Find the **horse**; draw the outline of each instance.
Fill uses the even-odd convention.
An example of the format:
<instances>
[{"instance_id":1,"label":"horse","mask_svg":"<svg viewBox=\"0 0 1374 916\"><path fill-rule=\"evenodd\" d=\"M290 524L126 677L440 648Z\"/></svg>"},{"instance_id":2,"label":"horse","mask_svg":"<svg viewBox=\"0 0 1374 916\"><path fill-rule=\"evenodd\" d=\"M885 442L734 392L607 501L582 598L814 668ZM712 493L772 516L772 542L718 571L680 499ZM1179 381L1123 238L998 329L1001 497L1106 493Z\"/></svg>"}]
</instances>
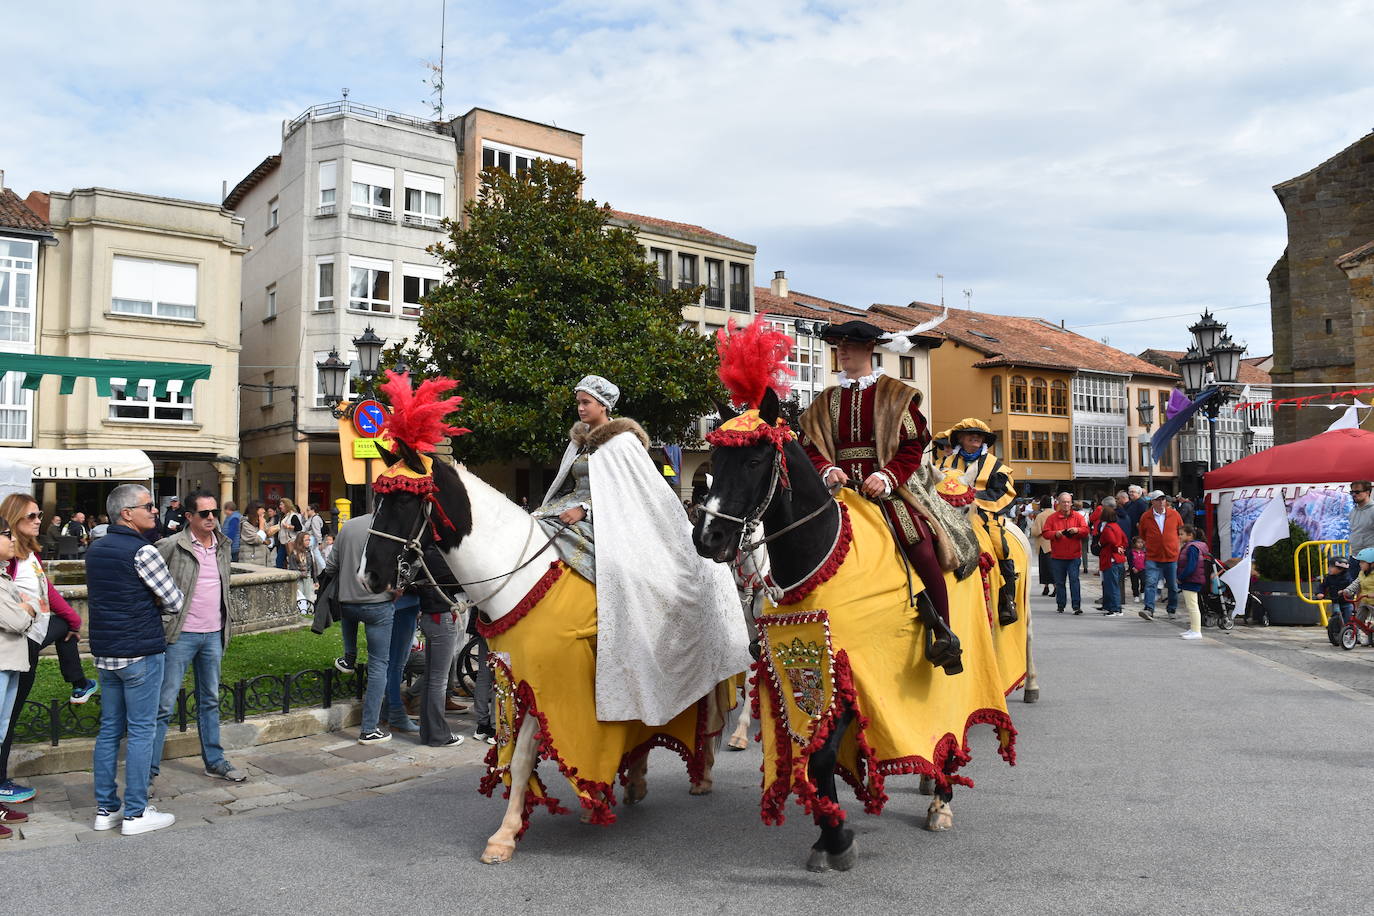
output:
<instances>
[{"instance_id":1,"label":"horse","mask_svg":"<svg viewBox=\"0 0 1374 916\"><path fill-rule=\"evenodd\" d=\"M529 514L462 466L425 458L399 441L394 452L378 447L390 474L403 478L402 484L387 486L374 511L359 573L368 590L379 592L403 586L426 573L421 550L433 538L472 604L483 609L478 628L487 639L494 678L494 721L498 742L488 753L480 791L489 796L504 783L508 805L498 830L490 836L479 860L488 865L510 861L537 805L554 813L568 813L535 772L539 760L553 760L581 802L583 822L608 825L615 822L613 781L620 776L626 805L643 800L648 753L654 747L668 747L684 757L694 796L710 793L715 738L723 728L724 712L733 707L734 686L727 682L659 727L633 721L602 722L595 715L596 587L560 562L552 542Z\"/></svg>"},{"instance_id":2,"label":"horse","mask_svg":"<svg viewBox=\"0 0 1374 916\"><path fill-rule=\"evenodd\" d=\"M785 800L793 793L821 830L805 861L809 871L848 870L857 863L857 847L836 794L836 773L849 782L869 813L880 813L887 799L884 777L905 772L932 778L938 791L927 812L927 829L952 827L952 786L973 784L957 772L970 758L966 735L973 724L988 723L997 729L1001 757L1013 764L1015 731L1006 709L1007 677L1000 671L994 647L981 576L959 580L947 573L951 621L963 647L964 672L949 676L925 660L926 629L917 611L920 582L904 565L877 505L845 490L835 499L795 438L789 434L743 444L717 445L712 456L714 478L692 536L698 553L717 562L730 562L759 526L768 545L772 581L782 593L760 619L760 656L751 679L753 712L760 721L765 758L761 812L766 823L782 823ZM779 401L771 389L763 397L757 420L777 430Z\"/></svg>"}]
</instances>

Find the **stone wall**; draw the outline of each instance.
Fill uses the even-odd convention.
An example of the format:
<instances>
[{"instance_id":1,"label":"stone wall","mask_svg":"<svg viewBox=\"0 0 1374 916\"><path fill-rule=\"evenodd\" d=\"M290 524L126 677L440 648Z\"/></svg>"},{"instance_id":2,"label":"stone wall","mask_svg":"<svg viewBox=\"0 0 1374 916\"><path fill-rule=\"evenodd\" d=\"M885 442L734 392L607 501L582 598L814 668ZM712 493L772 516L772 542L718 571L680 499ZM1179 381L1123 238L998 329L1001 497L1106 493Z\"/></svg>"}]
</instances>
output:
<instances>
[{"instance_id":1,"label":"stone wall","mask_svg":"<svg viewBox=\"0 0 1374 916\"><path fill-rule=\"evenodd\" d=\"M296 573L278 569L239 564L233 564L230 582L231 633L239 634L295 625L303 620L296 606L296 584L299 577ZM88 618L88 593L86 585L58 585L58 590L83 620L82 651L87 651L85 625ZM56 561L50 565L56 577L68 569L84 567L84 563L73 561Z\"/></svg>"},{"instance_id":2,"label":"stone wall","mask_svg":"<svg viewBox=\"0 0 1374 916\"><path fill-rule=\"evenodd\" d=\"M1336 260L1374 240L1374 136L1374 132L1310 171L1273 188L1286 214L1288 247L1269 276L1274 347L1273 381L1280 383L1350 383L1369 379L1367 374L1357 378L1357 366L1373 364L1374 337L1355 334L1357 317L1350 282ZM1275 444L1291 442L1320 433L1331 420L1327 411L1286 408L1275 411ZM1274 395L1288 398L1331 391L1329 386L1277 390Z\"/></svg>"}]
</instances>

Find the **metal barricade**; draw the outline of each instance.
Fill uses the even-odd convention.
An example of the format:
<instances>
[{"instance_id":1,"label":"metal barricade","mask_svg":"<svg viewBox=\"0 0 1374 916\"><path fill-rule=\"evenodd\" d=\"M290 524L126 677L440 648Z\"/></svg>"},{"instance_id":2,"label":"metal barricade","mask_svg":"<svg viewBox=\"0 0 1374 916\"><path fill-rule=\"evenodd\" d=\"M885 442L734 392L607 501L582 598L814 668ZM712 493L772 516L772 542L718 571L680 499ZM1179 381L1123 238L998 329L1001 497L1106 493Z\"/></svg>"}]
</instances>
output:
<instances>
[{"instance_id":1,"label":"metal barricade","mask_svg":"<svg viewBox=\"0 0 1374 916\"><path fill-rule=\"evenodd\" d=\"M1315 590L1325 575L1328 563L1332 557L1349 556L1348 540L1308 540L1299 545L1295 552L1294 572L1297 594L1303 601L1317 606L1321 627L1328 624L1330 600L1314 597Z\"/></svg>"}]
</instances>

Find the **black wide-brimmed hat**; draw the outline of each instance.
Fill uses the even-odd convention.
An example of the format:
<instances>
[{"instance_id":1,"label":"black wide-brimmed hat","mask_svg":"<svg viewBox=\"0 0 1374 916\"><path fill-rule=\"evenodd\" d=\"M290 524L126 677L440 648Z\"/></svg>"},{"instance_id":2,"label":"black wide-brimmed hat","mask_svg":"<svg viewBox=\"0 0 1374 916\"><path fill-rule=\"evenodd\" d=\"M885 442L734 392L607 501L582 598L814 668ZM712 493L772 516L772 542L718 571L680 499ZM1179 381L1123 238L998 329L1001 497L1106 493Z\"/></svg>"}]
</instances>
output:
<instances>
[{"instance_id":1,"label":"black wide-brimmed hat","mask_svg":"<svg viewBox=\"0 0 1374 916\"><path fill-rule=\"evenodd\" d=\"M839 324L827 324L822 330L820 336L828 343L837 343L841 341L869 344L880 344L889 342L890 338L886 333L873 324L860 320L855 319Z\"/></svg>"}]
</instances>

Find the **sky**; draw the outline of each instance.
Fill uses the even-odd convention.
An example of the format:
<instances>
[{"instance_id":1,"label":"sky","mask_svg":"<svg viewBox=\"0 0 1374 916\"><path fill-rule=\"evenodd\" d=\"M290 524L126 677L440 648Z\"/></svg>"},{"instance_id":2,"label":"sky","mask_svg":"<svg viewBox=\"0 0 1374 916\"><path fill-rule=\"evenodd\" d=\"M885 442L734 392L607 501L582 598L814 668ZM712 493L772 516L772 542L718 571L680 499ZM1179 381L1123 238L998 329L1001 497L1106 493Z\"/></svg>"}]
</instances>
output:
<instances>
[{"instance_id":1,"label":"sky","mask_svg":"<svg viewBox=\"0 0 1374 916\"><path fill-rule=\"evenodd\" d=\"M1374 128L1374 55L1367 50L1374 0L1297 4L1272 0L863 2L593 0L550 4L449 1L441 30L441 0L374 2L77 2L5 5L9 71L26 79L0 103L0 166L17 192L101 186L212 202L279 146L281 122L348 89L351 100L418 115L430 114L429 69L445 36L445 110L451 117L476 105L582 132L588 196L623 210L697 224L757 246L757 283L784 269L792 289L855 305L941 300L958 307L1047 318L1128 351L1184 348L1193 316L1210 307L1254 356L1271 352L1266 275L1284 248L1286 225L1271 186L1317 166Z\"/></svg>"}]
</instances>

